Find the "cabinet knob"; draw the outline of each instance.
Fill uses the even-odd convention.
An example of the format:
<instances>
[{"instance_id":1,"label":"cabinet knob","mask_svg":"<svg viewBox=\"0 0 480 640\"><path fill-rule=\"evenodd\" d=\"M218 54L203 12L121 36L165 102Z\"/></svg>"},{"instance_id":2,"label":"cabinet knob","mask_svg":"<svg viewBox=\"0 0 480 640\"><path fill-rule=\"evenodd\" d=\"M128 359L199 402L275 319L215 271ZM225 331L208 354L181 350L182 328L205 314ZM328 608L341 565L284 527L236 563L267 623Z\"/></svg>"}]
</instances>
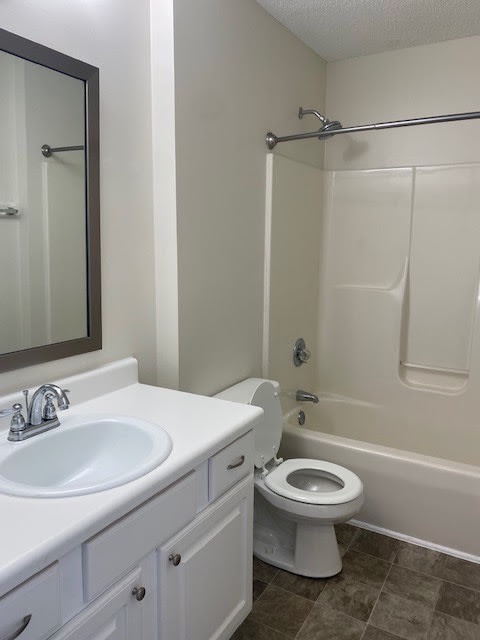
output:
<instances>
[{"instance_id":1,"label":"cabinet knob","mask_svg":"<svg viewBox=\"0 0 480 640\"><path fill-rule=\"evenodd\" d=\"M132 595L135 596L136 600L138 601L142 601L146 595L146 591L144 587L135 587L132 591Z\"/></svg>"},{"instance_id":2,"label":"cabinet knob","mask_svg":"<svg viewBox=\"0 0 480 640\"><path fill-rule=\"evenodd\" d=\"M169 559L169 560L174 566L178 566L180 564L181 560L181 555L179 554L170 554Z\"/></svg>"}]
</instances>

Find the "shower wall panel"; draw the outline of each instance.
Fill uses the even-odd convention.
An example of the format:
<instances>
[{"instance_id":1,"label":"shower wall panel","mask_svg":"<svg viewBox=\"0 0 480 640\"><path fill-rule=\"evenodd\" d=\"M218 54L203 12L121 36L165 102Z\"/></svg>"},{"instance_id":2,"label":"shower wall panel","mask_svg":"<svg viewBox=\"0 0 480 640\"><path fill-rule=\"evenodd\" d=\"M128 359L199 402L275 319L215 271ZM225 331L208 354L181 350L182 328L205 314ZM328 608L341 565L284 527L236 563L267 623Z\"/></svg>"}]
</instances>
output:
<instances>
[{"instance_id":1,"label":"shower wall panel","mask_svg":"<svg viewBox=\"0 0 480 640\"><path fill-rule=\"evenodd\" d=\"M408 338L406 344L405 361L428 369L448 369L468 374L470 362L471 342L478 287L480 248L480 165L462 165L464 166L429 167L416 169L411 247L410 254Z\"/></svg>"},{"instance_id":2,"label":"shower wall panel","mask_svg":"<svg viewBox=\"0 0 480 640\"><path fill-rule=\"evenodd\" d=\"M324 431L407 450L476 464L480 464L480 435L477 400L480 383L480 347L478 317L478 297L480 254L480 165L326 172L318 332L319 349L316 353L317 389L327 400Z\"/></svg>"},{"instance_id":3,"label":"shower wall panel","mask_svg":"<svg viewBox=\"0 0 480 640\"><path fill-rule=\"evenodd\" d=\"M392 170L355 171L336 172L332 174L331 208L332 212L331 242L335 249L331 254L331 280L333 285L381 289L389 289L396 283L403 268L408 249L409 237L412 182L412 169L396 169Z\"/></svg>"}]
</instances>

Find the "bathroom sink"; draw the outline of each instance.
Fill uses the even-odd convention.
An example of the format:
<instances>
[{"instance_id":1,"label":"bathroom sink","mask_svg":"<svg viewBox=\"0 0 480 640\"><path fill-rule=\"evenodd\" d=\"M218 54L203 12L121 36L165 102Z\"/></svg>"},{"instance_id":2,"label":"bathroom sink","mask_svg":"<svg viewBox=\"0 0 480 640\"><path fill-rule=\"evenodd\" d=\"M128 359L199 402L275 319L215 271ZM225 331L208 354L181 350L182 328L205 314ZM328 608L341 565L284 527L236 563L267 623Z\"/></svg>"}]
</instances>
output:
<instances>
[{"instance_id":1,"label":"bathroom sink","mask_svg":"<svg viewBox=\"0 0 480 640\"><path fill-rule=\"evenodd\" d=\"M91 415L87 416L69 416L62 419L59 427L22 442L5 442L0 445L0 492L21 496L40 497L62 497L87 494L119 486L144 475L164 462L171 452L172 442L167 432L159 426L146 421L124 416Z\"/></svg>"}]
</instances>

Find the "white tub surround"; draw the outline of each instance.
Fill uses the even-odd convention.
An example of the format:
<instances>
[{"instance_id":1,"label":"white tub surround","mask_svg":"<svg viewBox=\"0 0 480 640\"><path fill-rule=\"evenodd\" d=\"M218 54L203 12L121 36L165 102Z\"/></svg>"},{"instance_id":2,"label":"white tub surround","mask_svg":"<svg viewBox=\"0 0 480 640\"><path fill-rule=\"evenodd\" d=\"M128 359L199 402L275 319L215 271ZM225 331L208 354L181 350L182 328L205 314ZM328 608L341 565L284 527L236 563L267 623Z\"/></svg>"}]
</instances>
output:
<instances>
[{"instance_id":1,"label":"white tub surround","mask_svg":"<svg viewBox=\"0 0 480 640\"><path fill-rule=\"evenodd\" d=\"M476 562L480 562L480 540L478 534L480 527L479 497L480 493L480 467L473 466L347 438L322 431L322 423L316 419L317 406L309 408L298 406L285 417L281 454L286 457L299 457L307 455L348 467L361 478L364 485L364 504L357 517L359 525L432 548L440 548L444 552ZM306 412L306 424L301 428L297 423L297 416L300 409Z\"/></svg>"},{"instance_id":2,"label":"white tub surround","mask_svg":"<svg viewBox=\"0 0 480 640\"><path fill-rule=\"evenodd\" d=\"M29 588L42 592L44 582L56 584L55 576L43 570L50 565L68 587L62 594L58 617L53 629L70 621L54 638L69 638L80 618L100 620L107 606L128 594L126 606L138 606L142 593L132 596L132 589L138 587L140 575L149 586L143 607L168 608L162 623L162 637L184 637L174 631L181 615L186 614L155 598L157 582L161 579L186 604L193 596L191 591L181 592L186 574L187 584L192 585L192 566L188 559L197 554L198 538L206 552L199 562L210 561L215 546L214 537L221 530L222 544L239 547L246 566L236 587L236 594L243 593L243 580L249 577L248 556L251 552L251 520L253 504L253 478L250 451L253 447L250 430L262 412L257 408L140 384L137 380L137 362L131 358L58 382L71 390L69 415L104 414L130 416L158 424L167 431L173 442L172 452L160 466L142 477L111 490L65 498L39 498L17 497L0 493L1 526L0 531L0 597L0 607L17 593L9 591L24 582L18 591ZM250 609L252 596L245 592L239 606L232 609L232 619L224 623L216 609L212 624L223 631L214 637L227 638ZM243 456L247 462L230 475L223 473L224 462ZM195 551L186 553L179 567L170 558L195 543ZM21 400L20 393L0 399L1 409ZM210 605L208 590L201 598L205 607ZM41 585L27 579L39 572ZM143 633L151 633L152 615ZM213 631L205 628L201 637L209 638ZM221 581L218 571L212 567L213 579ZM8 419L0 436L6 439ZM37 638L50 637L50 630Z\"/></svg>"}]
</instances>

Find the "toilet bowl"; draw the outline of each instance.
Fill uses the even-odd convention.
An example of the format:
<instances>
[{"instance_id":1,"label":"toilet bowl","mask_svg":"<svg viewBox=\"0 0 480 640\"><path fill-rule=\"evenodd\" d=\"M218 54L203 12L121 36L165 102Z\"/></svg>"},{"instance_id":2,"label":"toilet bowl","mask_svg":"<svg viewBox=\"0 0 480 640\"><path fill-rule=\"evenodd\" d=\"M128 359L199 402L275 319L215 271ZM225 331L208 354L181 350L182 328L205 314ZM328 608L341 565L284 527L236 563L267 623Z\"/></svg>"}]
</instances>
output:
<instances>
[{"instance_id":1,"label":"toilet bowl","mask_svg":"<svg viewBox=\"0 0 480 640\"><path fill-rule=\"evenodd\" d=\"M249 378L217 394L217 398L258 406L264 410L264 415L254 427L255 451L254 555L268 563L296 574L312 577L328 577L341 572L342 564L333 525L347 521L357 513L363 504L363 486L359 477L344 467L324 461L311 459L292 459L284 461L277 457L282 431L282 414L279 396L279 384L274 381L255 378Z\"/></svg>"}]
</instances>

